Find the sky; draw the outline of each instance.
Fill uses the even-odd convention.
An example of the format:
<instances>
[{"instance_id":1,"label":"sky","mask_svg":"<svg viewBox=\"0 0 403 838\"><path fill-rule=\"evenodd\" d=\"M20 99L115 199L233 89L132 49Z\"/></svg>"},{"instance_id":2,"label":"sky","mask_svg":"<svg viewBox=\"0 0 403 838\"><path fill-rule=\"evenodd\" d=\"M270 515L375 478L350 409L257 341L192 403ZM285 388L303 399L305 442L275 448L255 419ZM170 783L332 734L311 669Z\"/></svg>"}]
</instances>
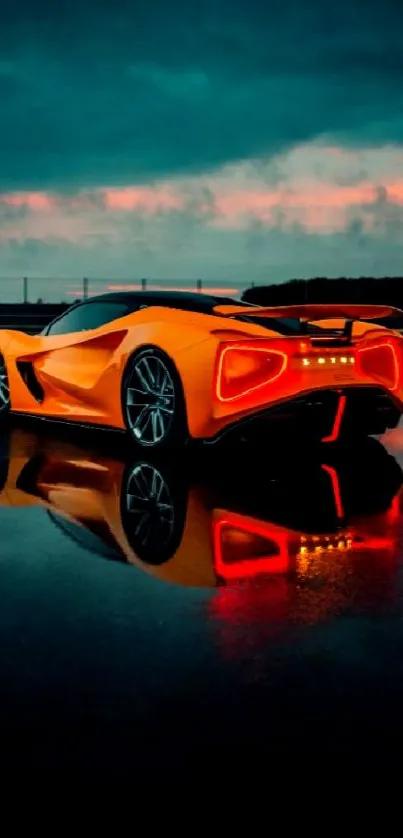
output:
<instances>
[{"instance_id":1,"label":"sky","mask_svg":"<svg viewBox=\"0 0 403 838\"><path fill-rule=\"evenodd\" d=\"M207 285L232 291L253 283L283 282L295 276L403 275L403 52L401 48L403 9L399 0L339 0L335 3L312 0L208 0L193 4L186 0L71 0L58 4L48 0L0 1L0 278L0 298L12 277L41 277L74 295L80 277L87 275L94 291L104 278L113 285L146 277L157 283L184 286L201 278Z\"/></svg>"}]
</instances>

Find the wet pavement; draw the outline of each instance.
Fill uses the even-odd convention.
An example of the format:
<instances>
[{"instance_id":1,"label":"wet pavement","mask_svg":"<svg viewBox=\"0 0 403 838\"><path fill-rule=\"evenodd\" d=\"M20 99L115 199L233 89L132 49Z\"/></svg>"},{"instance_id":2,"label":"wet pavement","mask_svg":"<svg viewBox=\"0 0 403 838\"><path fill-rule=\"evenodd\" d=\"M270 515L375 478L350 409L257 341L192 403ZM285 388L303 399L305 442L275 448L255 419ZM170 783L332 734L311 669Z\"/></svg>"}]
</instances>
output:
<instances>
[{"instance_id":1,"label":"wet pavement","mask_svg":"<svg viewBox=\"0 0 403 838\"><path fill-rule=\"evenodd\" d=\"M380 440L367 440L345 449L330 445L311 452L225 451L156 461L124 449L126 444L93 433L80 436L25 426L4 431L0 445L0 528L2 541L0 564L0 749L3 766L45 777L74 770L75 775L119 779L159 767L161 775L211 763L216 767L282 754L290 758L308 752L353 754L400 752L403 739L403 472L403 427Z\"/></svg>"}]
</instances>

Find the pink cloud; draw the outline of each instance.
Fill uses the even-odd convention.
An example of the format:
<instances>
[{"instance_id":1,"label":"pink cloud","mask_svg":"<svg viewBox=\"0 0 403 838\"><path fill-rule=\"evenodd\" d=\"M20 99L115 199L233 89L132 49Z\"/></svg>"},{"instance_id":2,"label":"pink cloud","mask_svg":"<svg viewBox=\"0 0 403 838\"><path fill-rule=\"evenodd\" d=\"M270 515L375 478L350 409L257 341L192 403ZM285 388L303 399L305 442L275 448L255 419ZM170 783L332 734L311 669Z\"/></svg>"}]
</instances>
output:
<instances>
[{"instance_id":1,"label":"pink cloud","mask_svg":"<svg viewBox=\"0 0 403 838\"><path fill-rule=\"evenodd\" d=\"M278 206L295 208L316 207L328 207L343 208L351 206L373 203L375 195L373 183L365 183L358 186L339 186L318 181L299 181L289 185L287 189L267 191L245 190L223 192L216 196L217 208L225 215L230 215L264 211ZM383 185L387 190L390 199L397 203L403 203L403 181Z\"/></svg>"},{"instance_id":2,"label":"pink cloud","mask_svg":"<svg viewBox=\"0 0 403 838\"><path fill-rule=\"evenodd\" d=\"M395 167L380 176L376 166L383 155L372 150L371 164L357 183L343 185L338 177L341 173L349 179L349 160L360 160L360 152L329 146L324 149L300 147L283 160L283 172L280 184L271 187L259 174L259 170L250 163L236 167L227 167L210 176L143 186L111 187L90 191L82 191L70 196L43 192L9 193L0 197L0 205L11 208L25 207L27 211L22 218L3 217L1 238L29 238L66 240L84 245L90 236L107 237L116 241L123 240L128 230L124 217L130 222L130 212L142 213L147 221L145 237L151 229L152 217L163 213L163 222L169 224L170 213L184 212L189 206L189 212L202 226L238 230L246 229L254 218L264 225L289 227L296 223L309 232L324 233L341 230L347 226L355 212L375 204L381 200L376 191L376 184L382 184L390 204L403 205L403 170L398 166L399 154L393 158ZM320 176L316 174L313 163L318 155L320 159ZM338 160L338 175L336 175L331 159Z\"/></svg>"},{"instance_id":3,"label":"pink cloud","mask_svg":"<svg viewBox=\"0 0 403 838\"><path fill-rule=\"evenodd\" d=\"M36 192L25 192L21 193L12 193L4 195L1 200L7 205L15 207L21 207L25 206L30 209L37 211L47 210L51 209L54 203L54 199L48 193Z\"/></svg>"},{"instance_id":4,"label":"pink cloud","mask_svg":"<svg viewBox=\"0 0 403 838\"><path fill-rule=\"evenodd\" d=\"M334 157L340 160L346 160L353 161L358 159L358 153L347 149L336 146L326 146L326 151L329 155Z\"/></svg>"},{"instance_id":5,"label":"pink cloud","mask_svg":"<svg viewBox=\"0 0 403 838\"><path fill-rule=\"evenodd\" d=\"M345 227L348 212L356 208L373 205L377 198L376 189L373 183L363 183L357 186L341 186L313 180L309 181L300 180L288 185L287 189L267 190L251 190L223 191L216 195L216 204L219 214L213 222L215 226L241 228L246 218L254 217L269 225L276 222L276 213L281 212L285 224L299 223L308 230L317 231L339 230ZM399 205L403 205L403 180L385 184L388 200Z\"/></svg>"},{"instance_id":6,"label":"pink cloud","mask_svg":"<svg viewBox=\"0 0 403 838\"><path fill-rule=\"evenodd\" d=\"M155 213L161 210L180 209L183 205L183 200L179 194L175 193L175 189L164 186L160 188L135 187L117 188L110 188L102 191L106 207L113 210L125 211L129 212L138 209L143 210L151 214Z\"/></svg>"}]
</instances>

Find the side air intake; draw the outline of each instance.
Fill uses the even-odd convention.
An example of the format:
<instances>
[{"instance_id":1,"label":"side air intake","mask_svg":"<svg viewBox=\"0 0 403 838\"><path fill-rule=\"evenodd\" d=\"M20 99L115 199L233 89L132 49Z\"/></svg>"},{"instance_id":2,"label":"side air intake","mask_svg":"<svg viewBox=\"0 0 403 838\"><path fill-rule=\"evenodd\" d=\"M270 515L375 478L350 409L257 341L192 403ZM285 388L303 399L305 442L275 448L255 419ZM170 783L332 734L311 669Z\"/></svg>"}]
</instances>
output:
<instances>
[{"instance_id":1,"label":"side air intake","mask_svg":"<svg viewBox=\"0 0 403 838\"><path fill-rule=\"evenodd\" d=\"M36 376L32 363L25 361L19 361L17 364L18 371L28 390L38 403L42 403L44 398L44 392L42 387Z\"/></svg>"}]
</instances>

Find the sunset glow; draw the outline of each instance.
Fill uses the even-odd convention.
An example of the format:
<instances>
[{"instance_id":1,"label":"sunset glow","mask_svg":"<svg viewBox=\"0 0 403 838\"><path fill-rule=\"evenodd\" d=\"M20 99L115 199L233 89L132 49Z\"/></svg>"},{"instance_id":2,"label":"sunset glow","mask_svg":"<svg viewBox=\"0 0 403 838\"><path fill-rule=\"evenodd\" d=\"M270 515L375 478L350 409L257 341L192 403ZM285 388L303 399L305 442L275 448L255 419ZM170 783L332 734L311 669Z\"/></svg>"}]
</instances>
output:
<instances>
[{"instance_id":1,"label":"sunset glow","mask_svg":"<svg viewBox=\"0 0 403 838\"><path fill-rule=\"evenodd\" d=\"M282 229L292 228L297 224L308 234L325 234L343 231L355 217L359 218L364 229L371 230L377 224L380 206L403 208L403 162L402 177L384 179L382 189L366 178L354 185L340 185L332 181L330 164L327 178L285 177L283 183L275 188L268 188L245 166L222 171L208 177L170 181L151 186L116 188L110 187L68 195L43 192L19 192L3 194L0 198L0 205L11 210L1 226L0 241L7 242L10 238L24 241L29 238L45 241L57 238L85 247L89 237L101 235L119 240L119 226L125 218L143 219L159 225L168 225L184 215L192 220L193 230L202 228L247 231L254 222L270 229L276 229L280 222ZM334 158L343 160L344 150L331 147L320 150L323 160L329 162ZM26 210L23 217L13 215L13 210ZM301 167L305 150L301 149Z\"/></svg>"}]
</instances>

